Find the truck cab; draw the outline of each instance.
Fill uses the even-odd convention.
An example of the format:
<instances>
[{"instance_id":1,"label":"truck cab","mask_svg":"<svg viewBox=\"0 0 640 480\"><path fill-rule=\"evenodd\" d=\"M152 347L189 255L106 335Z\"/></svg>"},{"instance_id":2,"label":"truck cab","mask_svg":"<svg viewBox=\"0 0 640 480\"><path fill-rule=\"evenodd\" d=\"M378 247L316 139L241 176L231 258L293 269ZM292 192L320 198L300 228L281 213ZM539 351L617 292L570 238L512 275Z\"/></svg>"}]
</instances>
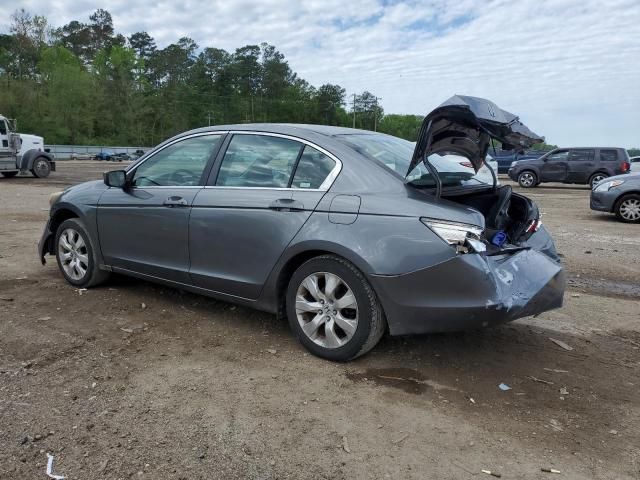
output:
<instances>
[{"instance_id":1,"label":"truck cab","mask_svg":"<svg viewBox=\"0 0 640 480\"><path fill-rule=\"evenodd\" d=\"M54 159L44 148L44 138L34 135L15 133L14 122L5 117L0 114L0 174L8 178L16 176L18 173L30 171L35 177L42 178L47 177L51 171L55 171L56 167Z\"/></svg>"}]
</instances>

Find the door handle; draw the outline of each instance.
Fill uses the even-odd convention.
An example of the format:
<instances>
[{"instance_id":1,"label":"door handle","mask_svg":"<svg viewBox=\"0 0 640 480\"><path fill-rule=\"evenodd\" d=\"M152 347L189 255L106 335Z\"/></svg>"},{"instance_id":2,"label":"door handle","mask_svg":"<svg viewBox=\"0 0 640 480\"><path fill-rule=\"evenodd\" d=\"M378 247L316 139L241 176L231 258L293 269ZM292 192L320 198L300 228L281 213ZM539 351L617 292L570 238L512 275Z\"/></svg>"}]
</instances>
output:
<instances>
[{"instance_id":1,"label":"door handle","mask_svg":"<svg viewBox=\"0 0 640 480\"><path fill-rule=\"evenodd\" d=\"M300 211L304 210L304 206L302 202L289 198L283 198L274 200L269 206L269 209L279 211L283 211L287 212L292 211Z\"/></svg>"},{"instance_id":2,"label":"door handle","mask_svg":"<svg viewBox=\"0 0 640 480\"><path fill-rule=\"evenodd\" d=\"M178 196L169 196L163 203L163 205L170 207L186 207L188 206L188 202L182 197Z\"/></svg>"}]
</instances>

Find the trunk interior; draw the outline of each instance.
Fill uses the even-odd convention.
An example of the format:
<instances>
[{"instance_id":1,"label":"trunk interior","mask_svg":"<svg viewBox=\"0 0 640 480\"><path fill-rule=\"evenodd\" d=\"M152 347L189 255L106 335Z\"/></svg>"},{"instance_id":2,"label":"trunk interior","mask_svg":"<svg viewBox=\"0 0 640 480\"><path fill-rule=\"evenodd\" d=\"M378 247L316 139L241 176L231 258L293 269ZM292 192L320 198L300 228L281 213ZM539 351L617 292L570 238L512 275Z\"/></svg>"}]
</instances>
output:
<instances>
[{"instance_id":1,"label":"trunk interior","mask_svg":"<svg viewBox=\"0 0 640 480\"><path fill-rule=\"evenodd\" d=\"M513 193L510 186L503 186L492 190L448 197L442 195L449 200L475 209L485 217L485 238L489 244L488 248L499 250L509 246L519 246L529 238L535 230L539 216L538 208L531 200L521 195ZM506 236L502 242L494 241L501 231Z\"/></svg>"}]
</instances>

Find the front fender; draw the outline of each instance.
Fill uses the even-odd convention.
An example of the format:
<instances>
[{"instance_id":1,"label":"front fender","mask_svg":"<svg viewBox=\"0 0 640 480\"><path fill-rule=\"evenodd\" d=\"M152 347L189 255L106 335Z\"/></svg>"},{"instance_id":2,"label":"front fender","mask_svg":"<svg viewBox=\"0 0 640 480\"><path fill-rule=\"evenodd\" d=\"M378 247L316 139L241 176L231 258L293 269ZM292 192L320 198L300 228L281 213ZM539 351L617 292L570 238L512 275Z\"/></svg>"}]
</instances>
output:
<instances>
[{"instance_id":1,"label":"front fender","mask_svg":"<svg viewBox=\"0 0 640 480\"><path fill-rule=\"evenodd\" d=\"M35 159L41 157L46 158L52 166L52 170L55 170L55 164L54 160L52 156L46 152L41 151L32 149L22 154L18 161L18 165L19 169L24 171L31 170L33 166Z\"/></svg>"}]
</instances>

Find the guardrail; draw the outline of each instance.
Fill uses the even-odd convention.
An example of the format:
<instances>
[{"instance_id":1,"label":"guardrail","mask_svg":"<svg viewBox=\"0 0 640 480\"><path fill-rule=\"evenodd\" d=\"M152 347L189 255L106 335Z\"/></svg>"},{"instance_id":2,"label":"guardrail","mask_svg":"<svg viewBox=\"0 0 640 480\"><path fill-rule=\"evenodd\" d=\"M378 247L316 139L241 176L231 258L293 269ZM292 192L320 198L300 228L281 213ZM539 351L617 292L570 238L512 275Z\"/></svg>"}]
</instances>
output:
<instances>
[{"instance_id":1,"label":"guardrail","mask_svg":"<svg viewBox=\"0 0 640 480\"><path fill-rule=\"evenodd\" d=\"M93 157L99 153L108 152L115 154L120 153L134 154L138 149L146 152L153 147L120 146L91 146L69 145L45 145L45 149L55 156L56 160L66 160L70 159L76 155L89 155Z\"/></svg>"}]
</instances>

